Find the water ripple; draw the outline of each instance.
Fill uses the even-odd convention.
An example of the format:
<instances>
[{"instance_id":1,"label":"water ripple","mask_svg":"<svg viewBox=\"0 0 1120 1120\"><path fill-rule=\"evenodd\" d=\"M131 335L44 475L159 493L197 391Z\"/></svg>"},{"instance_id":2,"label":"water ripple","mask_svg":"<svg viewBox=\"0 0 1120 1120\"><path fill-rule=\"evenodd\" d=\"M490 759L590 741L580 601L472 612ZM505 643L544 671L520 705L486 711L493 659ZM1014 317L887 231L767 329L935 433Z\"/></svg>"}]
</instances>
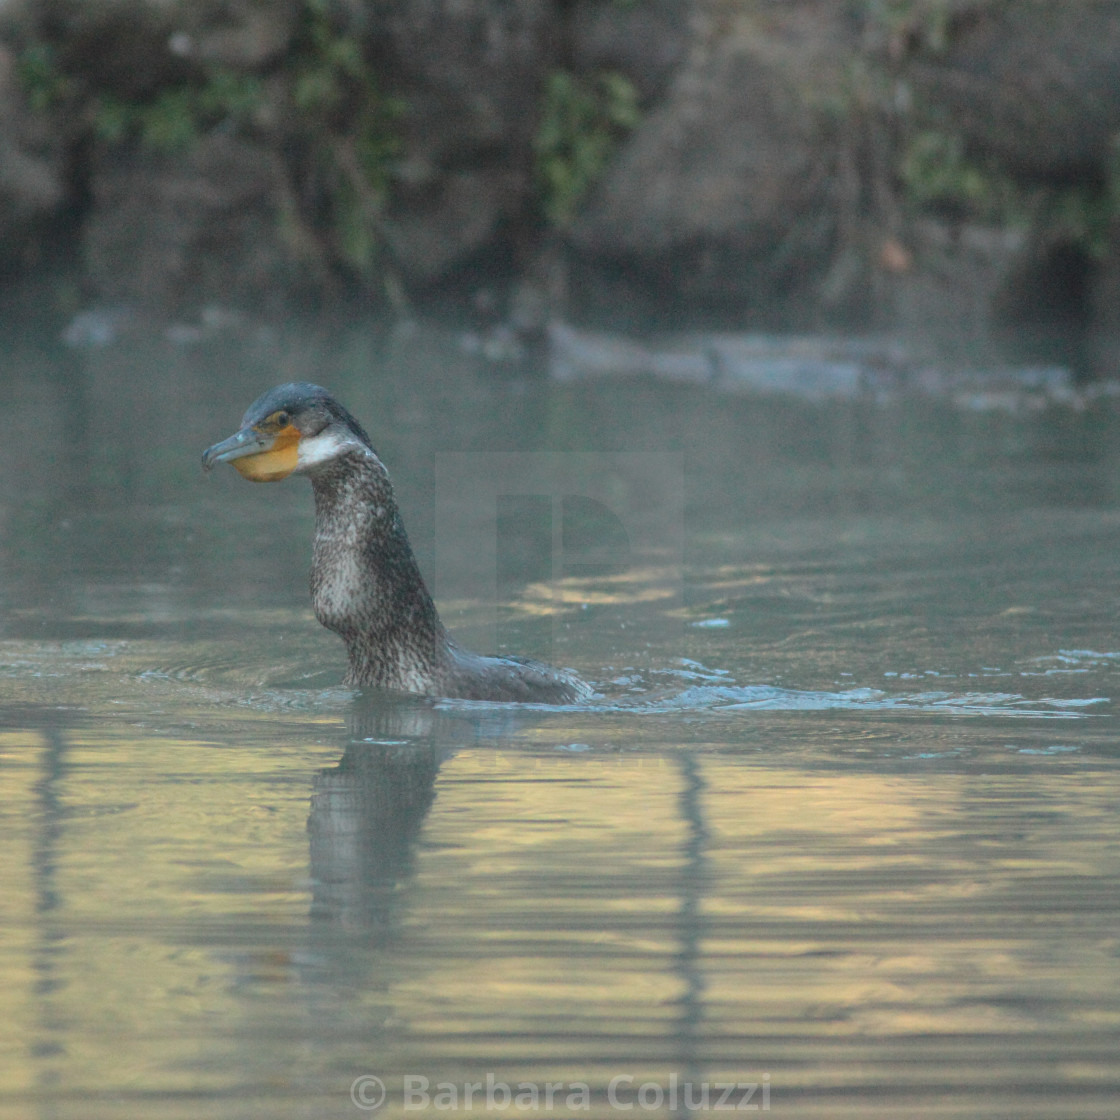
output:
<instances>
[{"instance_id":1,"label":"water ripple","mask_svg":"<svg viewBox=\"0 0 1120 1120\"><path fill-rule=\"evenodd\" d=\"M937 691L892 695L878 689L864 687L835 692L793 690L764 685L748 686L708 685L689 688L678 694L643 706L646 710L667 711L732 711L755 710L804 711L827 710L882 711L916 711L961 715L1001 715L1042 718L1078 718L1091 706L1110 702L1107 697L1081 698L1047 698L1029 699L1017 693L950 692Z\"/></svg>"}]
</instances>

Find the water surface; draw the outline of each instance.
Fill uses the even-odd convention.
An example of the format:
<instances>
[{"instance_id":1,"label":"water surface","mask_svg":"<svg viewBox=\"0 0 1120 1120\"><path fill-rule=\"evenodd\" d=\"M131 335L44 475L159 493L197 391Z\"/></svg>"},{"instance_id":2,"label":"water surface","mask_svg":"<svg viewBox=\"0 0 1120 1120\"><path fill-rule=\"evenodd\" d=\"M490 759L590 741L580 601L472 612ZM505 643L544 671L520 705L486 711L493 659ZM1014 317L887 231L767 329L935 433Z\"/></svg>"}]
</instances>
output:
<instances>
[{"instance_id":1,"label":"water surface","mask_svg":"<svg viewBox=\"0 0 1120 1120\"><path fill-rule=\"evenodd\" d=\"M386 1085L382 1115L440 1111L615 1116L714 1111L725 1084L748 1085L726 1100L793 1117L1113 1117L1120 1089L1120 754L1113 700L1120 677L1120 439L1114 409L969 410L927 398L818 403L641 383L550 385L533 368L486 368L441 330L389 331L371 324L299 324L177 344L138 332L102 349L74 350L24 335L8 345L0 468L0 841L3 847L0 988L6 1030L0 1113L14 1117L360 1117ZM465 641L571 664L598 686L594 703L559 710L398 700L342 690L343 649L315 623L306 600L312 501L305 481L253 487L229 471L200 475L201 448L230 433L257 392L287 378L324 382L364 421L392 472L416 548L451 625Z\"/></svg>"}]
</instances>

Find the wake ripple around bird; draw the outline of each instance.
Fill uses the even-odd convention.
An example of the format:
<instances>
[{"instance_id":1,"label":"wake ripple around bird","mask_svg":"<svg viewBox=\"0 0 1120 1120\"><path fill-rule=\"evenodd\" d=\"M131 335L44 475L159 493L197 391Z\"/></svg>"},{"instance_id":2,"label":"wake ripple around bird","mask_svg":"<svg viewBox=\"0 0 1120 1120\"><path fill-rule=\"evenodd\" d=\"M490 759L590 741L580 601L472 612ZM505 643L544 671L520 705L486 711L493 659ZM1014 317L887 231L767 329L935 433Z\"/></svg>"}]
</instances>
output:
<instances>
[{"instance_id":1,"label":"wake ripple around bird","mask_svg":"<svg viewBox=\"0 0 1120 1120\"><path fill-rule=\"evenodd\" d=\"M766 686L701 685L688 688L679 694L636 706L647 711L741 712L751 710L782 711L817 711L826 710L914 712L969 716L994 715L1039 718L1080 718L1093 706L1109 703L1107 698L1027 698L1015 693L929 691L895 694L872 688L858 688L841 691L805 691Z\"/></svg>"},{"instance_id":2,"label":"wake ripple around bird","mask_svg":"<svg viewBox=\"0 0 1120 1120\"><path fill-rule=\"evenodd\" d=\"M513 705L482 702L437 700L436 706L444 709L509 708L570 711L728 716L753 711L786 712L832 711L906 713L954 716L991 716L1042 719L1077 719L1102 713L1110 698L1029 697L1013 691L982 691L918 690L895 692L873 687L857 687L840 690L802 690L764 684L736 685L726 672L683 659L679 667L627 671L599 683L599 691L593 699L577 705ZM278 664L262 657L255 662L216 651L190 662L152 668L141 674L141 679L167 679L227 690L247 687L253 693L302 696L324 689L338 691L337 673L307 670L306 663L295 659ZM1069 652L1061 662L1084 661L1083 651Z\"/></svg>"},{"instance_id":3,"label":"wake ripple around bird","mask_svg":"<svg viewBox=\"0 0 1120 1120\"><path fill-rule=\"evenodd\" d=\"M1097 714L1092 710L1110 702L1108 697L1074 698L1028 698L1019 693L927 691L896 693L866 687L835 691L789 689L768 685L696 684L679 691L650 696L660 690L635 687L636 676L627 679L626 693L620 697L611 685L603 685L604 691L589 701L578 705L500 705L474 701L437 701L440 708L464 709L505 707L549 711L572 711L647 714L681 713L702 716L731 715L753 711L786 712L831 711L913 713L955 716L994 716L1041 719L1078 719Z\"/></svg>"}]
</instances>

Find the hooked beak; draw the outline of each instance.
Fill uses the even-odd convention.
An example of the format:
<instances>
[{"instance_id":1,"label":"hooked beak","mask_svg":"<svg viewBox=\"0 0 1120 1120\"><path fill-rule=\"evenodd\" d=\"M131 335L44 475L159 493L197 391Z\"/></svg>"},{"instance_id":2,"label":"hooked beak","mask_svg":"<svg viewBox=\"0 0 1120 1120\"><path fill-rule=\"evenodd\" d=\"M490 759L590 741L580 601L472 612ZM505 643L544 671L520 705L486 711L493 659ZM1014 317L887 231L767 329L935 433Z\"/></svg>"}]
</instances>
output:
<instances>
[{"instance_id":1,"label":"hooked beak","mask_svg":"<svg viewBox=\"0 0 1120 1120\"><path fill-rule=\"evenodd\" d=\"M202 456L202 468L208 472L218 462L231 462L242 476L253 481L277 481L288 476L297 467L300 432L295 426L290 425L274 434L263 433L253 428L245 428L207 449Z\"/></svg>"},{"instance_id":2,"label":"hooked beak","mask_svg":"<svg viewBox=\"0 0 1120 1120\"><path fill-rule=\"evenodd\" d=\"M218 462L230 462L237 459L266 452L272 449L276 441L276 436L269 436L248 427L209 447L202 455L202 468L208 472Z\"/></svg>"}]
</instances>

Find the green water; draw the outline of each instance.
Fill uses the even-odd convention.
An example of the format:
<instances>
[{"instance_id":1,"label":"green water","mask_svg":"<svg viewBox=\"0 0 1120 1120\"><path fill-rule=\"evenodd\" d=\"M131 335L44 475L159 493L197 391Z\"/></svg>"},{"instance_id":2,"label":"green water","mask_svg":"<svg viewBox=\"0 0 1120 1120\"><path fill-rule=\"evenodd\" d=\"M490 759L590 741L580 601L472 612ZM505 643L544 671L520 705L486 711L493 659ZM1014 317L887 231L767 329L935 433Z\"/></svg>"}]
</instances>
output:
<instances>
[{"instance_id":1,"label":"green water","mask_svg":"<svg viewBox=\"0 0 1120 1120\"><path fill-rule=\"evenodd\" d=\"M788 1117L1114 1117L1120 1086L1120 752L1113 698L1120 682L1120 429L1113 406L1011 414L916 400L803 403L641 383L552 385L528 372L480 367L445 331L295 324L183 346L137 333L101 350L73 351L24 336L6 347L0 471L0 991L4 1032L0 1115L15 1117L339 1117L451 1114L654 1116L761 1109ZM264 387L295 378L328 384L364 422L393 474L409 530L451 627L469 644L548 657L594 680L600 697L584 708L545 710L362 697L340 688L344 652L308 609L311 501L306 481L253 486L226 469L203 478L197 460Z\"/></svg>"}]
</instances>

